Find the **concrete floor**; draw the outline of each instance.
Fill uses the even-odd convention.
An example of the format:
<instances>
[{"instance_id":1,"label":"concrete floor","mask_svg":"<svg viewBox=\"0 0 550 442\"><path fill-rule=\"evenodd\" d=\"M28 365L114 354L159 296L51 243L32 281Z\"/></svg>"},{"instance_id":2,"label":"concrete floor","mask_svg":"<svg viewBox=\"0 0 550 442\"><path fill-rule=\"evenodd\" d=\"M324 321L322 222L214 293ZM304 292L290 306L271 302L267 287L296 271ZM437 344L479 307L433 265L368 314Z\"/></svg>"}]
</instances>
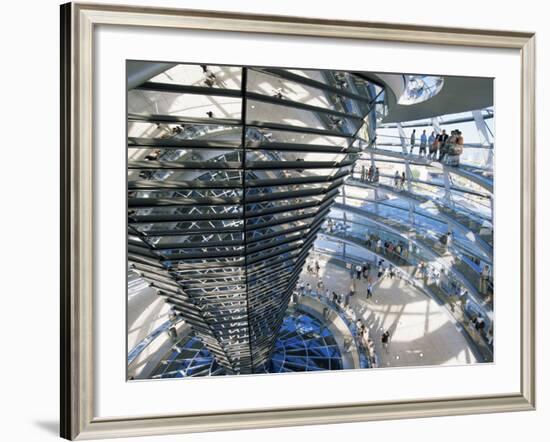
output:
<instances>
[{"instance_id":1,"label":"concrete floor","mask_svg":"<svg viewBox=\"0 0 550 442\"><path fill-rule=\"evenodd\" d=\"M397 278L391 279L387 277L374 285L373 297L367 301L365 280L357 281L351 279L349 271L341 266L330 262L322 255L317 255L321 269L319 275L327 289L339 293L348 293L352 283L356 286L356 294L351 301L351 305L357 314L369 328L371 338L374 340L379 367L423 366L430 365L460 365L478 362L468 343L461 333L459 327L447 310L426 295L403 280ZM380 338L384 330L390 330L391 340L387 350L383 349ZM318 277L304 271L301 276L302 280L310 283L315 290Z\"/></svg>"}]
</instances>

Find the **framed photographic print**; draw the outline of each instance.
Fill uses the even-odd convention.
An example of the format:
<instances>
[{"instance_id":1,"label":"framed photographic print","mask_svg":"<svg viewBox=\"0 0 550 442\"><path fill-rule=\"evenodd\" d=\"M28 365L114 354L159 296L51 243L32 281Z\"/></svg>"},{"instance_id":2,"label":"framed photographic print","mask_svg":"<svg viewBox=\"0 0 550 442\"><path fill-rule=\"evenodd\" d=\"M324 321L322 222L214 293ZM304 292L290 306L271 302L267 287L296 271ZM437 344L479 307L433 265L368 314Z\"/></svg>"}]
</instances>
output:
<instances>
[{"instance_id":1,"label":"framed photographic print","mask_svg":"<svg viewBox=\"0 0 550 442\"><path fill-rule=\"evenodd\" d=\"M68 439L112 437L328 423L534 409L535 403L534 308L534 34L200 11L69 3L62 6L61 75L62 243L61 302L62 384L61 435Z\"/></svg>"}]
</instances>

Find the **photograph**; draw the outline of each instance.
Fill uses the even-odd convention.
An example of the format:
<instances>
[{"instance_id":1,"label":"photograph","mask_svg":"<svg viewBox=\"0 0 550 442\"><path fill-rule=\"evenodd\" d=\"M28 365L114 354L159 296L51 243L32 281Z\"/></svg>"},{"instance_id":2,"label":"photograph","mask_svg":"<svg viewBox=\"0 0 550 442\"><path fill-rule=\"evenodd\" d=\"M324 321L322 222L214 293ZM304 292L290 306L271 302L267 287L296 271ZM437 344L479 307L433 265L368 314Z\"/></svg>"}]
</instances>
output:
<instances>
[{"instance_id":1,"label":"photograph","mask_svg":"<svg viewBox=\"0 0 550 442\"><path fill-rule=\"evenodd\" d=\"M495 127L494 78L441 75L435 73L354 71L288 66L251 66L126 59L127 230L127 293L111 293L114 297L126 296L127 362L126 381L134 381L213 376L269 375L337 370L360 370L493 364L494 315L493 259Z\"/></svg>"}]
</instances>

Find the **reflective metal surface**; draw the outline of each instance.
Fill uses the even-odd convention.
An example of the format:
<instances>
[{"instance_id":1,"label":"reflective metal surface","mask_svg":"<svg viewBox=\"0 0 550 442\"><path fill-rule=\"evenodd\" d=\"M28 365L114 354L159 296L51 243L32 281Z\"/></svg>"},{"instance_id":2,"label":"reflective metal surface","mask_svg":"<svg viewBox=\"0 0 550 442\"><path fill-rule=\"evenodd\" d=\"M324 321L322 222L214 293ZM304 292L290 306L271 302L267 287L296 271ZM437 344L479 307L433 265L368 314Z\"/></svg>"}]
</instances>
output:
<instances>
[{"instance_id":1,"label":"reflective metal surface","mask_svg":"<svg viewBox=\"0 0 550 442\"><path fill-rule=\"evenodd\" d=\"M266 373L336 370L342 369L342 360L338 346L328 328L315 318L305 313L297 311L291 311L285 317L276 340L270 363L265 366ZM227 371L217 363L216 359L198 338L187 336L172 347L170 353L165 356L151 375L151 379L226 375Z\"/></svg>"},{"instance_id":2,"label":"reflective metal surface","mask_svg":"<svg viewBox=\"0 0 550 442\"><path fill-rule=\"evenodd\" d=\"M263 372L270 360L289 300L306 257L345 177L350 173L360 151L354 142L368 143L374 127L372 118L367 118L382 90L364 78L348 72L247 68L180 64L129 91L128 105L128 257L134 269L164 296L192 327L196 337L202 341L221 367L233 374Z\"/></svg>"}]
</instances>

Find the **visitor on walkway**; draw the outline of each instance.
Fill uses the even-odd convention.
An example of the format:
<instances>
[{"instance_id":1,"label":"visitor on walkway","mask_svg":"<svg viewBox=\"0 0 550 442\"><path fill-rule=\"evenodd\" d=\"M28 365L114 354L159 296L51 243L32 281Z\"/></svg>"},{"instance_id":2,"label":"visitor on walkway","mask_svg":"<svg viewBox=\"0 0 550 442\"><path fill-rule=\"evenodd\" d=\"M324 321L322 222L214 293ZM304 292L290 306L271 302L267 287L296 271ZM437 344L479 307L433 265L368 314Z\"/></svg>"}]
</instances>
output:
<instances>
[{"instance_id":1,"label":"visitor on walkway","mask_svg":"<svg viewBox=\"0 0 550 442\"><path fill-rule=\"evenodd\" d=\"M378 184L380 179L380 174L379 169L377 166L374 173L373 182L377 184Z\"/></svg>"},{"instance_id":2,"label":"visitor on walkway","mask_svg":"<svg viewBox=\"0 0 550 442\"><path fill-rule=\"evenodd\" d=\"M480 273L479 287L479 291L482 295L486 296L487 295L490 276L490 270L488 265L485 265Z\"/></svg>"},{"instance_id":3,"label":"visitor on walkway","mask_svg":"<svg viewBox=\"0 0 550 442\"><path fill-rule=\"evenodd\" d=\"M363 277L366 278L368 277L368 275L370 268L370 264L366 263L368 262L363 262L362 269L363 273Z\"/></svg>"},{"instance_id":4,"label":"visitor on walkway","mask_svg":"<svg viewBox=\"0 0 550 442\"><path fill-rule=\"evenodd\" d=\"M413 276L415 278L419 278L421 277L423 273L423 269L424 263L423 261L420 261L417 266L416 270Z\"/></svg>"},{"instance_id":5,"label":"visitor on walkway","mask_svg":"<svg viewBox=\"0 0 550 442\"><path fill-rule=\"evenodd\" d=\"M405 182L406 180L406 176L404 171L403 170L401 177L401 189L404 189Z\"/></svg>"},{"instance_id":6,"label":"visitor on walkway","mask_svg":"<svg viewBox=\"0 0 550 442\"><path fill-rule=\"evenodd\" d=\"M440 152L439 159L442 163L447 164L448 160L448 158L451 148L455 143L457 138L456 130L452 130L445 144L440 147Z\"/></svg>"},{"instance_id":7,"label":"visitor on walkway","mask_svg":"<svg viewBox=\"0 0 550 442\"><path fill-rule=\"evenodd\" d=\"M329 233L333 234L334 225L334 221L331 219L330 218L327 222L328 229Z\"/></svg>"},{"instance_id":8,"label":"visitor on walkway","mask_svg":"<svg viewBox=\"0 0 550 442\"><path fill-rule=\"evenodd\" d=\"M389 353L389 350L390 334L387 330L383 332L381 336L381 342L383 346L383 347L386 351L386 353Z\"/></svg>"},{"instance_id":9,"label":"visitor on walkway","mask_svg":"<svg viewBox=\"0 0 550 442\"><path fill-rule=\"evenodd\" d=\"M344 351L347 353L349 353L351 350L352 339L348 337L347 336L344 340Z\"/></svg>"},{"instance_id":10,"label":"visitor on walkway","mask_svg":"<svg viewBox=\"0 0 550 442\"><path fill-rule=\"evenodd\" d=\"M446 152L446 146L449 136L444 129L440 135L438 135L438 140L439 156L438 161L441 161Z\"/></svg>"},{"instance_id":11,"label":"visitor on walkway","mask_svg":"<svg viewBox=\"0 0 550 442\"><path fill-rule=\"evenodd\" d=\"M453 130L447 144L447 148L443 160L444 164L455 167L459 165L460 160L460 156L463 152L464 144L464 140L462 134L459 130Z\"/></svg>"},{"instance_id":12,"label":"visitor on walkway","mask_svg":"<svg viewBox=\"0 0 550 442\"><path fill-rule=\"evenodd\" d=\"M361 279L362 267L361 265L357 264L355 267L356 275L356 279L359 280Z\"/></svg>"},{"instance_id":13,"label":"visitor on walkway","mask_svg":"<svg viewBox=\"0 0 550 442\"><path fill-rule=\"evenodd\" d=\"M426 130L423 130L423 133L421 134L420 141L420 148L419 155L421 156L425 156L426 154L426 148L428 141L426 133Z\"/></svg>"},{"instance_id":14,"label":"visitor on walkway","mask_svg":"<svg viewBox=\"0 0 550 442\"><path fill-rule=\"evenodd\" d=\"M450 232L445 233L447 234L443 234L439 237L439 241L443 249L444 253L447 253L448 251L449 244L450 240Z\"/></svg>"},{"instance_id":15,"label":"visitor on walkway","mask_svg":"<svg viewBox=\"0 0 550 442\"><path fill-rule=\"evenodd\" d=\"M430 145L428 158L432 160L436 160L439 146L439 134L436 134L433 143Z\"/></svg>"},{"instance_id":16,"label":"visitor on walkway","mask_svg":"<svg viewBox=\"0 0 550 442\"><path fill-rule=\"evenodd\" d=\"M370 278L369 278L367 286L367 291L366 298L368 299L372 298L373 294L373 286L371 281Z\"/></svg>"},{"instance_id":17,"label":"visitor on walkway","mask_svg":"<svg viewBox=\"0 0 550 442\"><path fill-rule=\"evenodd\" d=\"M372 182L373 181L374 173L374 167L371 165L368 170L367 180L368 182Z\"/></svg>"},{"instance_id":18,"label":"visitor on walkway","mask_svg":"<svg viewBox=\"0 0 550 442\"><path fill-rule=\"evenodd\" d=\"M403 247L400 243L395 246L395 253L400 259L401 257L401 252L403 251Z\"/></svg>"},{"instance_id":19,"label":"visitor on walkway","mask_svg":"<svg viewBox=\"0 0 550 442\"><path fill-rule=\"evenodd\" d=\"M398 171L396 171L394 177L394 185L395 189L399 190L400 186L401 179L400 175Z\"/></svg>"},{"instance_id":20,"label":"visitor on walkway","mask_svg":"<svg viewBox=\"0 0 550 442\"><path fill-rule=\"evenodd\" d=\"M432 158L434 151L436 151L436 145L435 147L436 139L435 131L432 131L432 132L428 139L428 145L429 151L428 158Z\"/></svg>"},{"instance_id":21,"label":"visitor on walkway","mask_svg":"<svg viewBox=\"0 0 550 442\"><path fill-rule=\"evenodd\" d=\"M448 252L448 250L452 243L453 236L452 231L448 231L447 233L447 237L446 246L445 252Z\"/></svg>"},{"instance_id":22,"label":"visitor on walkway","mask_svg":"<svg viewBox=\"0 0 550 442\"><path fill-rule=\"evenodd\" d=\"M410 138L410 152L411 156L413 154L413 150L415 145L416 137L416 129L413 129L413 131Z\"/></svg>"},{"instance_id":23,"label":"visitor on walkway","mask_svg":"<svg viewBox=\"0 0 550 442\"><path fill-rule=\"evenodd\" d=\"M316 287L317 285L317 292L320 294L322 292L324 285L323 281L320 278L317 282Z\"/></svg>"}]
</instances>

